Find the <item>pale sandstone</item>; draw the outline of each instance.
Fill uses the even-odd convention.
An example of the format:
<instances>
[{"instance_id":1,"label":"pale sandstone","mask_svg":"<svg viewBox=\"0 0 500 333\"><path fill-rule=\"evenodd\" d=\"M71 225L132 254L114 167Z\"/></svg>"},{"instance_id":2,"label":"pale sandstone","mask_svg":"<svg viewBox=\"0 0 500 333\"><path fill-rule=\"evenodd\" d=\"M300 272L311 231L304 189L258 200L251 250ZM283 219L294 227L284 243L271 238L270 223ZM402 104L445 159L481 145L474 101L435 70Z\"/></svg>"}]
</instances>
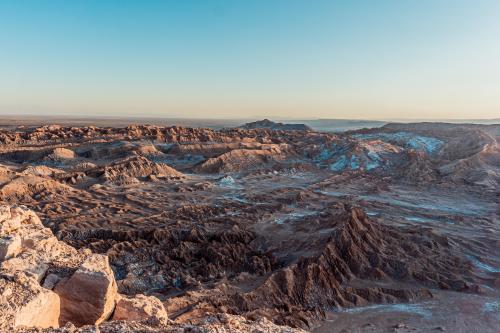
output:
<instances>
[{"instance_id":1,"label":"pale sandstone","mask_svg":"<svg viewBox=\"0 0 500 333\"><path fill-rule=\"evenodd\" d=\"M69 149L65 148L55 148L52 153L52 154L49 155L50 158L61 159L70 159L75 158L75 152Z\"/></svg>"},{"instance_id":2,"label":"pale sandstone","mask_svg":"<svg viewBox=\"0 0 500 333\"><path fill-rule=\"evenodd\" d=\"M201 322L194 324L169 322L165 325L155 325L142 321L113 321L105 322L99 325L89 325L82 327L76 327L72 325L67 325L63 328L39 330L37 329L25 329L21 331L13 331L17 333L101 333L203 333L306 333L306 331L301 329L284 326L279 326L264 318L253 321L241 316L224 314L208 316Z\"/></svg>"},{"instance_id":3,"label":"pale sandstone","mask_svg":"<svg viewBox=\"0 0 500 333\"><path fill-rule=\"evenodd\" d=\"M168 319L167 313L163 305L159 299L153 296L147 296L140 294L130 298L125 296L119 295L113 317L113 320L141 321L145 321L156 324L159 323L166 323Z\"/></svg>"},{"instance_id":4,"label":"pale sandstone","mask_svg":"<svg viewBox=\"0 0 500 333\"><path fill-rule=\"evenodd\" d=\"M12 275L4 275L0 280L0 289L2 293L0 296L0 331L3 332L13 327L26 326L35 326L43 328L59 326L60 302L58 295L51 291L41 287L36 279L21 272L17 272Z\"/></svg>"},{"instance_id":5,"label":"pale sandstone","mask_svg":"<svg viewBox=\"0 0 500 333\"><path fill-rule=\"evenodd\" d=\"M116 284L106 256L92 256L81 266L85 258L89 256L89 251L78 251L65 243L58 241L50 229L45 228L35 213L23 207L0 206L0 311L2 315L0 321L0 332L9 327L27 326L48 327L55 327L59 325L61 310L61 301L59 295L51 290L55 287L64 276L68 276L73 271L78 270L67 282L71 286L71 291L88 297L79 299L86 304L80 309L72 309L86 318L93 318L87 311L89 306L95 307L94 312L102 311L94 319L87 322L93 324L108 318L113 310L116 291ZM70 306L65 313L70 312L72 303L65 300ZM72 301L79 301L78 297L72 297ZM95 290L97 293L87 293L88 290ZM43 287L39 284L43 280ZM50 269L51 273L46 276Z\"/></svg>"},{"instance_id":6,"label":"pale sandstone","mask_svg":"<svg viewBox=\"0 0 500 333\"><path fill-rule=\"evenodd\" d=\"M50 265L54 265L76 269L83 260L83 256L75 249L61 241L58 241L49 228L45 228L35 213L23 207L14 207L2 206L0 209L0 215L4 217L2 224L3 228L2 233L3 237L0 241L0 260L4 260L0 263L0 269L11 273L19 271L33 274L39 282L43 279Z\"/></svg>"},{"instance_id":7,"label":"pale sandstone","mask_svg":"<svg viewBox=\"0 0 500 333\"><path fill-rule=\"evenodd\" d=\"M12 258L21 252L21 238L17 235L8 235L1 238L0 239L0 261L1 261Z\"/></svg>"},{"instance_id":8,"label":"pale sandstone","mask_svg":"<svg viewBox=\"0 0 500 333\"><path fill-rule=\"evenodd\" d=\"M19 216L20 215L13 216L11 209L9 206L2 206L0 209L0 235L5 235L17 229L21 226L21 220Z\"/></svg>"},{"instance_id":9,"label":"pale sandstone","mask_svg":"<svg viewBox=\"0 0 500 333\"><path fill-rule=\"evenodd\" d=\"M107 256L94 254L86 259L77 271L66 281L62 281L56 286L55 291L61 298L61 314L60 323L63 325L70 321L78 326L89 324L98 324L110 317L114 309L117 292L117 286Z\"/></svg>"},{"instance_id":10,"label":"pale sandstone","mask_svg":"<svg viewBox=\"0 0 500 333\"><path fill-rule=\"evenodd\" d=\"M31 275L39 282L42 280L49 267L48 265L39 258L38 253L32 250L28 250L13 258L3 261L0 265L0 270L3 272L7 272L11 273L18 272L23 272Z\"/></svg>"}]
</instances>

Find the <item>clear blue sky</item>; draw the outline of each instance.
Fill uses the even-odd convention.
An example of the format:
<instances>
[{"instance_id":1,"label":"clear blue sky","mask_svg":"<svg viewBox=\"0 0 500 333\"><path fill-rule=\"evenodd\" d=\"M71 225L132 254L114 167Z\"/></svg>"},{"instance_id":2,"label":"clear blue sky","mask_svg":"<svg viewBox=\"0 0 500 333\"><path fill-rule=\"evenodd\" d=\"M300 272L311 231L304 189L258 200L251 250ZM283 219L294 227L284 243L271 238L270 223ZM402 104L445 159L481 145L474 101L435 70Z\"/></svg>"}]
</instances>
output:
<instances>
[{"instance_id":1,"label":"clear blue sky","mask_svg":"<svg viewBox=\"0 0 500 333\"><path fill-rule=\"evenodd\" d=\"M360 118L383 119L406 118L500 118L500 0L388 0L384 1L284 0L210 1L206 0L120 1L92 0L0 0L0 113L181 116L188 117L238 117L259 116L293 118Z\"/></svg>"}]
</instances>

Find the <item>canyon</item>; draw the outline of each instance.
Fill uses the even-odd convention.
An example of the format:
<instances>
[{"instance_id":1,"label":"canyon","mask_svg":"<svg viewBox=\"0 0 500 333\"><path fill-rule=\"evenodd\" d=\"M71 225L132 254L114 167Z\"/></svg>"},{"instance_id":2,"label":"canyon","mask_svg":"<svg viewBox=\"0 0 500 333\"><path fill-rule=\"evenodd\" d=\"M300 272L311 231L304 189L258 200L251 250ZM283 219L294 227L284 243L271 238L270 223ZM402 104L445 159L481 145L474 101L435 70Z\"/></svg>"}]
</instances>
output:
<instances>
[{"instance_id":1,"label":"canyon","mask_svg":"<svg viewBox=\"0 0 500 333\"><path fill-rule=\"evenodd\" d=\"M429 123L390 123L379 127L336 132L321 132L300 124L282 124L265 120L240 126L216 129L149 125L110 126L8 125L0 130L0 331L27 332L340 332L497 332L500 326L500 145L500 125Z\"/></svg>"}]
</instances>

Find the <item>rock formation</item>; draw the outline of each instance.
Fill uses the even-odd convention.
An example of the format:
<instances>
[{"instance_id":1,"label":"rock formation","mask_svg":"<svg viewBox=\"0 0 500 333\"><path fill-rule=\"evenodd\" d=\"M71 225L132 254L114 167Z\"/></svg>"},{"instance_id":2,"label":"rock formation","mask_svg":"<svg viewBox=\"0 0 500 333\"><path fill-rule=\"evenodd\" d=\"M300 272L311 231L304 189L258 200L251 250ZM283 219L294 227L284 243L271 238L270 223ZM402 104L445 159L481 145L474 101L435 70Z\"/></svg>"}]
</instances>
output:
<instances>
[{"instance_id":1,"label":"rock formation","mask_svg":"<svg viewBox=\"0 0 500 333\"><path fill-rule=\"evenodd\" d=\"M87 250L78 251L56 239L50 230L44 227L38 217L33 212L22 207L0 206L0 292L0 330L18 332L87 332L94 329L103 332L192 332L194 326L174 324L168 321L167 313L161 301L153 296L136 295L132 297L118 294L114 274L109 264L108 257L100 254L92 254ZM264 319L257 321L249 321L240 316L220 315L199 323L197 329L201 332L218 332L225 329L234 332L262 331L280 333L299 333L303 331L278 326Z\"/></svg>"},{"instance_id":2,"label":"rock formation","mask_svg":"<svg viewBox=\"0 0 500 333\"><path fill-rule=\"evenodd\" d=\"M261 150L251 149L236 149L220 155L220 156L208 159L196 168L197 171L210 173L231 172L240 171L257 166L262 167L264 164L281 161L285 159L285 153L286 147L281 147L278 145L273 145Z\"/></svg>"},{"instance_id":3,"label":"rock formation","mask_svg":"<svg viewBox=\"0 0 500 333\"><path fill-rule=\"evenodd\" d=\"M21 207L0 206L0 284L2 292L0 303L2 310L1 328L24 326L55 327L70 322L79 326L87 324L98 324L110 318L115 308L115 303L118 298L116 282L107 257L99 254L91 254L86 250L78 251L62 242L58 241L49 229L44 227L38 217L31 211ZM160 316L162 321L166 320L166 313L161 302L152 298L139 298L136 302L133 298L128 301L132 304L143 304L149 302L149 308L144 310L152 317Z\"/></svg>"},{"instance_id":4,"label":"rock formation","mask_svg":"<svg viewBox=\"0 0 500 333\"><path fill-rule=\"evenodd\" d=\"M63 325L69 322L79 326L87 324L98 324L105 320L109 319L115 307L115 300L117 296L117 288L113 273L109 265L108 259L105 255L93 254L85 260L82 264L73 274L70 278L57 284L55 291L61 298L61 312L60 323Z\"/></svg>"},{"instance_id":5,"label":"rock formation","mask_svg":"<svg viewBox=\"0 0 500 333\"><path fill-rule=\"evenodd\" d=\"M64 328L52 329L28 328L20 330L14 330L13 333L88 333L92 332L109 333L194 333L221 333L223 332L238 333L307 333L301 329L279 326L264 318L253 321L241 316L224 314L219 315L209 316L202 322L195 325L170 323L167 325L159 325L151 326L148 322L128 321L115 321L105 322L98 326L93 325L89 325L81 327L76 327L72 325L66 325Z\"/></svg>"},{"instance_id":6,"label":"rock formation","mask_svg":"<svg viewBox=\"0 0 500 333\"><path fill-rule=\"evenodd\" d=\"M58 327L60 311L60 297L52 291L41 286L40 283L45 276L48 270L53 268L57 265L67 264L70 269L81 260L76 250L57 240L49 229L44 227L39 219L32 211L19 207L0 206L0 242L4 254L0 260L0 281L2 296L0 303L2 316L0 322L0 329L5 330L10 327L25 326Z\"/></svg>"},{"instance_id":7,"label":"rock formation","mask_svg":"<svg viewBox=\"0 0 500 333\"><path fill-rule=\"evenodd\" d=\"M156 325L163 323L163 324L167 323L168 318L167 313L162 303L156 297L146 296L140 294L130 298L131 297L122 296L118 298L115 310L114 309L113 320L140 321L146 321Z\"/></svg>"},{"instance_id":8,"label":"rock formation","mask_svg":"<svg viewBox=\"0 0 500 333\"><path fill-rule=\"evenodd\" d=\"M64 194L73 191L72 188L48 178L31 175L20 175L2 186L0 190L0 197L5 200L14 203L19 200L30 201L33 197L47 192Z\"/></svg>"}]
</instances>

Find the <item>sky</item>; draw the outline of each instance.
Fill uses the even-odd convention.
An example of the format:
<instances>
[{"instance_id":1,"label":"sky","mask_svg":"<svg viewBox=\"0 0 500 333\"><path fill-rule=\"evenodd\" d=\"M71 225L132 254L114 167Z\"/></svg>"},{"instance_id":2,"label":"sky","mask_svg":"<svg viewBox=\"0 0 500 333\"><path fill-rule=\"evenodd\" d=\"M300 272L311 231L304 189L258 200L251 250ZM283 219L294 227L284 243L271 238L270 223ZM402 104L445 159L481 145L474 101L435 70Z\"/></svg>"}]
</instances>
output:
<instances>
[{"instance_id":1,"label":"sky","mask_svg":"<svg viewBox=\"0 0 500 333\"><path fill-rule=\"evenodd\" d=\"M190 118L239 118L258 117L279 118L408 119L461 119L500 118L500 1L496 0L252 0L149 0L31 0L0 0L0 114L185 117Z\"/></svg>"}]
</instances>

